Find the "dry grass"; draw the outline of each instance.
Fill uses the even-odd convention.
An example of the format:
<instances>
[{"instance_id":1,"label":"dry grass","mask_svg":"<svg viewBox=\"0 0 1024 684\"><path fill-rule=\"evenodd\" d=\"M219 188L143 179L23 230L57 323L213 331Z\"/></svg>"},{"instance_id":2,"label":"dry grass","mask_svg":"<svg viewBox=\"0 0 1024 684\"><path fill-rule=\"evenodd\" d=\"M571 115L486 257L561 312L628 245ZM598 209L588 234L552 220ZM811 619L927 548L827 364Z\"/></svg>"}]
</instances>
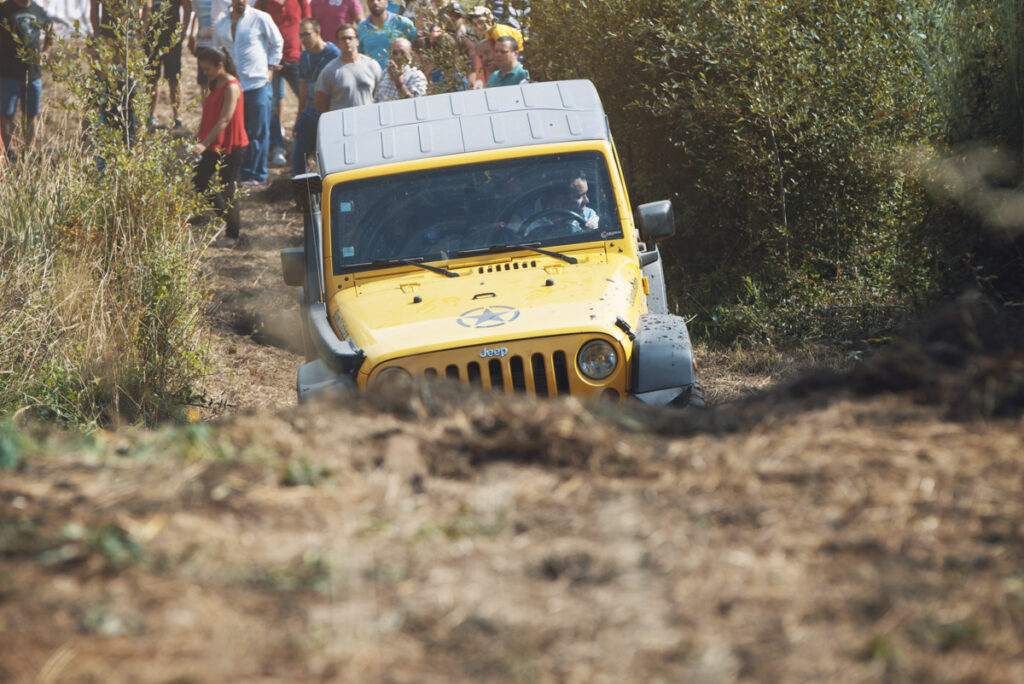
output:
<instances>
[{"instance_id":1,"label":"dry grass","mask_svg":"<svg viewBox=\"0 0 1024 684\"><path fill-rule=\"evenodd\" d=\"M805 373L816 370L847 371L860 360L860 356L841 347L829 347L822 345L806 345L800 348L781 349L769 346L748 348L738 345L729 348L716 345L709 345L698 342L695 346L695 355L698 361L700 378L709 404L722 404L755 394L781 382L794 379Z\"/></svg>"},{"instance_id":2,"label":"dry grass","mask_svg":"<svg viewBox=\"0 0 1024 684\"><path fill-rule=\"evenodd\" d=\"M5 191L0 200L0 259L5 274L0 287L0 370L0 411L30 409L74 423L89 425L117 419L152 420L172 413L200 372L203 322L199 317L203 295L195 275L206 236L192 232L183 224L196 205L187 182L188 163L176 161L174 141L161 134L142 137L130 153L83 139L83 115L71 93L60 84L45 83L46 102L35 149L21 152L21 159L2 171ZM107 157L107 173L97 170L95 155Z\"/></svg>"}]
</instances>

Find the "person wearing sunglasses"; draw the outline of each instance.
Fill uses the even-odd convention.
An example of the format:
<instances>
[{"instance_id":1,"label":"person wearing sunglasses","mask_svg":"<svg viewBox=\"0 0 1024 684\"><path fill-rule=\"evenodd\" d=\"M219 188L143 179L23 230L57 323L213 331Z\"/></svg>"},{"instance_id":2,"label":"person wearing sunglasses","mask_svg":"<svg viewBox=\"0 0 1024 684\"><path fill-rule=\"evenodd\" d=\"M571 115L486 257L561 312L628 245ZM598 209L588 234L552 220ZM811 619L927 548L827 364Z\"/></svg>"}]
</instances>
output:
<instances>
[{"instance_id":1,"label":"person wearing sunglasses","mask_svg":"<svg viewBox=\"0 0 1024 684\"><path fill-rule=\"evenodd\" d=\"M313 154L315 150L317 127L320 113L314 105L315 88L319 75L325 66L340 55L340 50L334 43L325 41L322 36L321 26L315 18L306 18L300 22L298 35L303 48L299 58L298 67L300 81L299 98L299 111L293 131L293 145L290 160L292 177L307 171L307 155Z\"/></svg>"}]
</instances>

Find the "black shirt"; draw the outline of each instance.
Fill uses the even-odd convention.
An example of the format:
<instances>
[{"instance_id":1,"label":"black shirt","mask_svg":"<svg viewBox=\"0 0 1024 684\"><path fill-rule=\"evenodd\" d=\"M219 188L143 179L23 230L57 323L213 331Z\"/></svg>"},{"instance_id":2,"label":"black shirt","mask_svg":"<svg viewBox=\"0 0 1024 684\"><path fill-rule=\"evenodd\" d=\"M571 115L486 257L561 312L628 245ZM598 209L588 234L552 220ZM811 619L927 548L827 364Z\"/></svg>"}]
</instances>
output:
<instances>
[{"instance_id":1,"label":"black shirt","mask_svg":"<svg viewBox=\"0 0 1024 684\"><path fill-rule=\"evenodd\" d=\"M153 0L151 19L152 24L151 31L155 38L156 49L168 48L177 43L180 23L180 0Z\"/></svg>"},{"instance_id":2,"label":"black shirt","mask_svg":"<svg viewBox=\"0 0 1024 684\"><path fill-rule=\"evenodd\" d=\"M49 15L34 1L27 7L22 7L12 0L0 3L0 78L24 81L25 79L34 80L41 77L41 69L39 65L39 55L41 51L43 35L51 27L53 22ZM28 61L18 58L19 47L28 48L32 56L26 55Z\"/></svg>"}]
</instances>

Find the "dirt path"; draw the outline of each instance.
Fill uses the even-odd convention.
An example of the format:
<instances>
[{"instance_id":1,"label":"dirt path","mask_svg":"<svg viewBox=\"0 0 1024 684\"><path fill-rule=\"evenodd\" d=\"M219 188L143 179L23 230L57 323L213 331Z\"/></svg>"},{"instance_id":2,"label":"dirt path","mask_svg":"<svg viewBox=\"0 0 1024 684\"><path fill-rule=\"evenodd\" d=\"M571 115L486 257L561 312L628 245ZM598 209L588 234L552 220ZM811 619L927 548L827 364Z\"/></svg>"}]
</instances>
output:
<instances>
[{"instance_id":1,"label":"dirt path","mask_svg":"<svg viewBox=\"0 0 1024 684\"><path fill-rule=\"evenodd\" d=\"M302 361L300 343L295 335L299 321L295 289L286 286L282 279L279 253L282 248L301 245L302 219L289 202L269 199L286 182L282 173L275 171L275 186L268 190L248 194L242 199L243 236L235 249L208 249L205 270L212 293L211 316L213 322L212 359L216 371L205 380L206 399L212 409L205 417L210 418L226 410L285 407L295 404L295 374Z\"/></svg>"}]
</instances>

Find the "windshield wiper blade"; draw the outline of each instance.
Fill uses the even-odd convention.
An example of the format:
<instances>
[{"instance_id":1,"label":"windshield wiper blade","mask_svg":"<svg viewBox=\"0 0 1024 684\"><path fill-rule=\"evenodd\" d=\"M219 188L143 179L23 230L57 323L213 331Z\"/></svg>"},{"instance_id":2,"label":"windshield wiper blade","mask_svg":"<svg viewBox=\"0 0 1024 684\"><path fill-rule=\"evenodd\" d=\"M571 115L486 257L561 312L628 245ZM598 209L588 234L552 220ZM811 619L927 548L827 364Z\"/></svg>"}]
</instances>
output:
<instances>
[{"instance_id":1,"label":"windshield wiper blade","mask_svg":"<svg viewBox=\"0 0 1024 684\"><path fill-rule=\"evenodd\" d=\"M458 257L467 256L477 254L522 250L531 251L559 259L571 264L575 264L579 261L574 257L550 250L543 249L538 246L541 243L530 243L528 244L520 244L494 245L487 248L461 251L454 256Z\"/></svg>"},{"instance_id":2,"label":"windshield wiper blade","mask_svg":"<svg viewBox=\"0 0 1024 684\"><path fill-rule=\"evenodd\" d=\"M385 259L375 260L369 264L373 266L411 265L449 277L460 277L459 273L427 264L421 263L421 260L394 258L396 259Z\"/></svg>"}]
</instances>

